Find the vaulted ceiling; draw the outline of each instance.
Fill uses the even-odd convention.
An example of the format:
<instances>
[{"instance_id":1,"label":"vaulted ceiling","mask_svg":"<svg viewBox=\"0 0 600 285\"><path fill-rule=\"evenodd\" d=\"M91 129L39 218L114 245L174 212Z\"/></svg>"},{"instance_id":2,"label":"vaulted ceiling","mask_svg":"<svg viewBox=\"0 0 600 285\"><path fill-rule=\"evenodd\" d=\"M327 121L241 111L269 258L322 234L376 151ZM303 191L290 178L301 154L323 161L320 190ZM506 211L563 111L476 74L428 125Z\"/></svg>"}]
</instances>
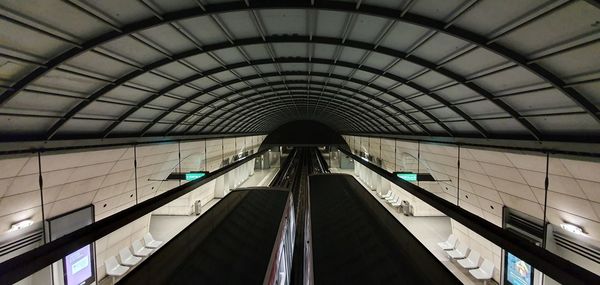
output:
<instances>
[{"instance_id":1,"label":"vaulted ceiling","mask_svg":"<svg viewBox=\"0 0 600 285\"><path fill-rule=\"evenodd\" d=\"M287 122L307 119L322 122L342 133L368 133L452 137L499 138L537 140L597 141L600 136L600 7L597 1L483 0L255 1L151 0L63 0L0 1L0 141L190 135L224 133L267 133Z\"/></svg>"}]
</instances>

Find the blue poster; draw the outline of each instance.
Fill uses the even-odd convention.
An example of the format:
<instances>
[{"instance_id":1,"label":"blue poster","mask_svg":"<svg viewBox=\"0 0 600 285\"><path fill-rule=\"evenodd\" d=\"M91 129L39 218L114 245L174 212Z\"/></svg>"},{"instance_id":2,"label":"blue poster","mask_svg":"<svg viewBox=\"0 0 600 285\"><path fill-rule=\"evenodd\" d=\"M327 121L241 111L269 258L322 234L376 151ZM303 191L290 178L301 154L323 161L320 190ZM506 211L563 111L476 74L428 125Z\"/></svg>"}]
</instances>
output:
<instances>
[{"instance_id":1,"label":"blue poster","mask_svg":"<svg viewBox=\"0 0 600 285\"><path fill-rule=\"evenodd\" d=\"M533 268L522 260L515 256L510 253L507 253L507 265L506 272L507 274L506 279L510 284L515 285L533 285Z\"/></svg>"}]
</instances>

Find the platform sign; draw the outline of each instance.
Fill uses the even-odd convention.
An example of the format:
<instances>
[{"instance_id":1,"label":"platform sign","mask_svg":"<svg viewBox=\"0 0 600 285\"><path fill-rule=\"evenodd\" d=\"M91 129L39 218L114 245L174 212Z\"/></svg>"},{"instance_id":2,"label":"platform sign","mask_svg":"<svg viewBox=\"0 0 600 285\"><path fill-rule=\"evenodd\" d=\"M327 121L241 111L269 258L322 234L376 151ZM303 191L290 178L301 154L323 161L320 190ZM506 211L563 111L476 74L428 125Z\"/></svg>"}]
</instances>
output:
<instances>
[{"instance_id":1,"label":"platform sign","mask_svg":"<svg viewBox=\"0 0 600 285\"><path fill-rule=\"evenodd\" d=\"M203 172L198 172L196 173L186 173L185 176L185 180L190 181L199 179L205 176L207 174Z\"/></svg>"},{"instance_id":2,"label":"platform sign","mask_svg":"<svg viewBox=\"0 0 600 285\"><path fill-rule=\"evenodd\" d=\"M406 181L410 182L414 182L418 180L417 177L417 173L396 173L397 177Z\"/></svg>"}]
</instances>

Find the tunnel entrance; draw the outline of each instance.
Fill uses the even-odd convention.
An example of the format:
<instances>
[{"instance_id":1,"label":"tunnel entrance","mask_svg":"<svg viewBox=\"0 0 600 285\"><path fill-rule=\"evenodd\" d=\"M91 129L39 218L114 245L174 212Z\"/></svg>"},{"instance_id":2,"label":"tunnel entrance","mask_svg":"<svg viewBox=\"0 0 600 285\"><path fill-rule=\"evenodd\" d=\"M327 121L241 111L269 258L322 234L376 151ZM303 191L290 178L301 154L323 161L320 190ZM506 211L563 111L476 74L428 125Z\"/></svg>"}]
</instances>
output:
<instances>
[{"instance_id":1,"label":"tunnel entrance","mask_svg":"<svg viewBox=\"0 0 600 285\"><path fill-rule=\"evenodd\" d=\"M287 123L279 127L266 137L263 146L275 145L288 146L311 146L334 145L346 145L346 143L340 134L326 125L316 121L308 120L300 120Z\"/></svg>"}]
</instances>

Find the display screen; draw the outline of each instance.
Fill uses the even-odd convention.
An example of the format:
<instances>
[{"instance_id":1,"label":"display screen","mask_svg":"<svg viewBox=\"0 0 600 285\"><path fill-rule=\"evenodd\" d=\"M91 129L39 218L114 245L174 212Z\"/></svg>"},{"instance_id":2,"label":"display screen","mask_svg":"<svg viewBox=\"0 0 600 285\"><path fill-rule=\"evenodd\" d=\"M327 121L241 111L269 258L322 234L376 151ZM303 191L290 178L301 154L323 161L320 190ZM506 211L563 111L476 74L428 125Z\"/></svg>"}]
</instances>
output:
<instances>
[{"instance_id":1,"label":"display screen","mask_svg":"<svg viewBox=\"0 0 600 285\"><path fill-rule=\"evenodd\" d=\"M508 284L515 285L533 285L533 268L528 264L522 260L508 252L506 258L506 280Z\"/></svg>"},{"instance_id":2,"label":"display screen","mask_svg":"<svg viewBox=\"0 0 600 285\"><path fill-rule=\"evenodd\" d=\"M63 260L63 265L65 276L66 285L75 285L90 284L93 280L93 273L92 252L91 247L92 246L88 245L66 256Z\"/></svg>"}]
</instances>

